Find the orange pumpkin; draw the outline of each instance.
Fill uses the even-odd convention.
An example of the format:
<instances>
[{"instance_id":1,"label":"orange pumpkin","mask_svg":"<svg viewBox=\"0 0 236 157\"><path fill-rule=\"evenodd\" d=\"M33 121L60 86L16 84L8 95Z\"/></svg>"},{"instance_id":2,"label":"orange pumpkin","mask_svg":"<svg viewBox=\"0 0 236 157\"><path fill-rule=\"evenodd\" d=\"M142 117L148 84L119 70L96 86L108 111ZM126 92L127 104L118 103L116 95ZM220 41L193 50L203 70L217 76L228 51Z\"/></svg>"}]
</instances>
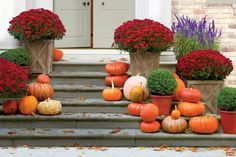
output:
<instances>
[{"instance_id":1,"label":"orange pumpkin","mask_svg":"<svg viewBox=\"0 0 236 157\"><path fill-rule=\"evenodd\" d=\"M176 79L180 79L180 78L176 72L173 72L172 74Z\"/></svg>"},{"instance_id":2,"label":"orange pumpkin","mask_svg":"<svg viewBox=\"0 0 236 157\"><path fill-rule=\"evenodd\" d=\"M171 112L171 116L173 119L177 119L180 118L181 113L180 112L177 108L175 104L175 109Z\"/></svg>"},{"instance_id":3,"label":"orange pumpkin","mask_svg":"<svg viewBox=\"0 0 236 157\"><path fill-rule=\"evenodd\" d=\"M146 122L150 122L155 121L159 114L159 110L157 106L151 103L147 103L149 104L145 104L143 108L140 113L141 119Z\"/></svg>"},{"instance_id":4,"label":"orange pumpkin","mask_svg":"<svg viewBox=\"0 0 236 157\"><path fill-rule=\"evenodd\" d=\"M105 71L106 72L111 75L117 75L115 76L122 75L126 74L126 72L127 72L129 68L129 64L124 62L113 62L108 64L107 64L104 69Z\"/></svg>"},{"instance_id":5,"label":"orange pumpkin","mask_svg":"<svg viewBox=\"0 0 236 157\"><path fill-rule=\"evenodd\" d=\"M151 133L158 132L160 129L160 123L158 121L155 121L151 122L141 122L140 126L140 130L145 133Z\"/></svg>"},{"instance_id":6,"label":"orange pumpkin","mask_svg":"<svg viewBox=\"0 0 236 157\"><path fill-rule=\"evenodd\" d=\"M54 48L53 51L53 61L61 61L64 55L62 51L58 49Z\"/></svg>"},{"instance_id":7,"label":"orange pumpkin","mask_svg":"<svg viewBox=\"0 0 236 157\"><path fill-rule=\"evenodd\" d=\"M201 93L198 89L194 88L186 88L182 89L179 93L179 97L182 101L187 102L195 102L193 103L200 101L201 99Z\"/></svg>"},{"instance_id":8,"label":"orange pumpkin","mask_svg":"<svg viewBox=\"0 0 236 157\"><path fill-rule=\"evenodd\" d=\"M165 132L172 133L180 133L185 131L187 127L187 123L185 119L182 118L174 119L170 116L167 116L167 118L166 116L162 122L162 128Z\"/></svg>"},{"instance_id":9,"label":"orange pumpkin","mask_svg":"<svg viewBox=\"0 0 236 157\"><path fill-rule=\"evenodd\" d=\"M135 116L139 116L142 109L143 109L144 105L145 104L139 103L130 103L128 106L128 113Z\"/></svg>"},{"instance_id":10,"label":"orange pumpkin","mask_svg":"<svg viewBox=\"0 0 236 157\"><path fill-rule=\"evenodd\" d=\"M185 86L184 82L180 79L175 78L177 83L177 87L175 91L174 92L174 100L179 101L180 100L179 95L179 94L185 87Z\"/></svg>"},{"instance_id":11,"label":"orange pumpkin","mask_svg":"<svg viewBox=\"0 0 236 157\"><path fill-rule=\"evenodd\" d=\"M36 81L39 83L43 83L50 84L50 79L48 75L45 74L41 74L37 76Z\"/></svg>"},{"instance_id":12,"label":"orange pumpkin","mask_svg":"<svg viewBox=\"0 0 236 157\"><path fill-rule=\"evenodd\" d=\"M24 96L26 97L22 97L19 101L18 106L18 108L21 114L29 115L35 113L37 109L38 103L37 99L33 96Z\"/></svg>"},{"instance_id":13,"label":"orange pumpkin","mask_svg":"<svg viewBox=\"0 0 236 157\"><path fill-rule=\"evenodd\" d=\"M201 102L194 103L186 102L182 102L178 104L178 110L180 111L181 115L188 117L191 117L200 115L204 113L205 111L205 105Z\"/></svg>"},{"instance_id":14,"label":"orange pumpkin","mask_svg":"<svg viewBox=\"0 0 236 157\"><path fill-rule=\"evenodd\" d=\"M38 101L43 101L48 98L52 97L54 93L54 90L50 84L46 84L35 82L33 83L31 83L28 87L28 91L29 95L32 95L36 97Z\"/></svg>"},{"instance_id":15,"label":"orange pumpkin","mask_svg":"<svg viewBox=\"0 0 236 157\"><path fill-rule=\"evenodd\" d=\"M124 84L129 77L128 75L115 76L109 75L110 76L106 76L105 79L105 85L109 86L113 85L111 84L111 80L113 80L115 88L116 87L123 87L124 85Z\"/></svg>"},{"instance_id":16,"label":"orange pumpkin","mask_svg":"<svg viewBox=\"0 0 236 157\"><path fill-rule=\"evenodd\" d=\"M112 80L111 83L112 81L112 88L107 88L103 90L102 95L103 99L107 101L116 101L121 100L122 96L122 93L120 89L116 88L114 88L114 84Z\"/></svg>"},{"instance_id":17,"label":"orange pumpkin","mask_svg":"<svg viewBox=\"0 0 236 157\"><path fill-rule=\"evenodd\" d=\"M197 116L199 117L194 117L190 119L189 124L189 126L192 131L193 132L197 133L210 134L216 132L219 126L219 122L218 121L215 117L209 116Z\"/></svg>"}]
</instances>

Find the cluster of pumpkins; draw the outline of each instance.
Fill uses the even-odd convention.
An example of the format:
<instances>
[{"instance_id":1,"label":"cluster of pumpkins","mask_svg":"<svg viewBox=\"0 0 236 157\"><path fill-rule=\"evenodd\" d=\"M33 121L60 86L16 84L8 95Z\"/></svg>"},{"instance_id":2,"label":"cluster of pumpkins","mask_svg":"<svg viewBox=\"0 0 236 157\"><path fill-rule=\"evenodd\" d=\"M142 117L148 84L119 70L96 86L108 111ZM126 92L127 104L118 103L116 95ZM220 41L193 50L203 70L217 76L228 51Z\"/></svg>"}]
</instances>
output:
<instances>
[{"instance_id":1,"label":"cluster of pumpkins","mask_svg":"<svg viewBox=\"0 0 236 157\"><path fill-rule=\"evenodd\" d=\"M181 101L175 108L171 113L171 115L167 116L162 120L161 124L156 120L159 115L159 111L157 106L151 103L146 104L141 102L133 102L128 105L128 113L134 116L140 116L142 120L140 127L141 131L146 133L150 133L157 132L162 128L162 130L168 133L180 133L184 132L187 128L188 124L192 132L206 134L214 133L218 130L219 124L218 120L214 117L209 115L205 116L201 116L205 111L205 106L202 101L200 103L201 98L201 94L198 89L190 88L185 88L179 92L179 97ZM189 124L185 119L181 117L181 115L185 117L190 117Z\"/></svg>"},{"instance_id":2,"label":"cluster of pumpkins","mask_svg":"<svg viewBox=\"0 0 236 157\"><path fill-rule=\"evenodd\" d=\"M159 110L157 106L151 103L143 103L143 101L150 95L146 87L147 81L145 77L137 75L138 76L132 76L127 79L122 79L121 77L117 77L113 80L114 79L105 79L105 85L112 85L112 88L107 88L103 90L102 95L104 100L109 101L117 101L121 100L123 96L127 99L133 102L128 105L128 113L134 116L140 116L142 120L140 127L141 131L148 133L157 132L162 128L163 131L170 133L182 133L187 129L188 123L181 115L185 117L190 117L189 123L189 127L192 132L199 133L213 133L217 131L219 126L218 120L212 116L201 116L205 111L205 107L204 103L200 101L201 99L201 94L199 90L194 88L186 88L184 83L174 72L173 74L177 83L177 88L174 93L174 100L179 101L178 107L176 106L169 116L167 116L162 120L161 124L156 120L159 115ZM128 64L120 62L115 62L105 65L105 71L110 74L125 74L128 69ZM117 82L123 85L123 88L115 88L115 83L117 86Z\"/></svg>"},{"instance_id":3,"label":"cluster of pumpkins","mask_svg":"<svg viewBox=\"0 0 236 157\"><path fill-rule=\"evenodd\" d=\"M145 77L139 75L130 77L126 74L129 68L129 64L128 64L124 62L114 62L107 64L104 69L109 74L105 79L105 85L110 86L111 86L111 88L107 88L103 90L102 95L104 100L109 101L118 101L122 99L123 95L129 100L137 99L139 100L143 100L147 98L149 94L149 93L146 87L147 81ZM122 91L123 88L123 93Z\"/></svg>"},{"instance_id":4,"label":"cluster of pumpkins","mask_svg":"<svg viewBox=\"0 0 236 157\"><path fill-rule=\"evenodd\" d=\"M39 114L46 115L55 115L60 113L62 108L60 101L50 99L53 95L54 94L54 90L50 83L50 78L47 76L49 75L41 74L37 76L36 81L36 82L31 83L27 88L27 95L21 98L18 102L15 100L8 100L3 103L3 113L6 114L15 114L18 109L20 113L26 115L30 115L35 114L38 110Z\"/></svg>"}]
</instances>

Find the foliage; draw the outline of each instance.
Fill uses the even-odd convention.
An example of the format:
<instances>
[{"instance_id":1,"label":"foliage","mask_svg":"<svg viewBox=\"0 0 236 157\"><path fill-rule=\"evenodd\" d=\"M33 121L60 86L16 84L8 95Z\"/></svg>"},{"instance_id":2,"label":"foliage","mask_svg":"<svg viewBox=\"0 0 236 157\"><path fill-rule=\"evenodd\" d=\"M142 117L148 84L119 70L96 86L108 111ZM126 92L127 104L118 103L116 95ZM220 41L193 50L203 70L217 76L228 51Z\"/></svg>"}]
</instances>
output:
<instances>
[{"instance_id":1,"label":"foliage","mask_svg":"<svg viewBox=\"0 0 236 157\"><path fill-rule=\"evenodd\" d=\"M9 33L13 36L20 41L33 41L47 39L60 39L64 36L66 31L58 15L57 15L49 10L43 9L44 8L40 8L38 9L31 9L27 11L25 11L21 13L10 21L10 26L8 29Z\"/></svg>"},{"instance_id":2,"label":"foliage","mask_svg":"<svg viewBox=\"0 0 236 157\"><path fill-rule=\"evenodd\" d=\"M187 79L198 80L222 80L226 78L230 73L233 69L232 61L221 54L217 51L209 49L207 50L195 50L185 56L180 58L177 63L176 68L177 73L181 75L185 78Z\"/></svg>"},{"instance_id":3,"label":"foliage","mask_svg":"<svg viewBox=\"0 0 236 157\"><path fill-rule=\"evenodd\" d=\"M219 109L227 111L236 111L236 88L230 87L224 87L218 94L216 98L216 104L217 104Z\"/></svg>"},{"instance_id":4,"label":"foliage","mask_svg":"<svg viewBox=\"0 0 236 157\"><path fill-rule=\"evenodd\" d=\"M0 97L12 97L15 95L22 94L22 93L24 90L28 81L28 72L22 68L11 62L2 58L0 58Z\"/></svg>"},{"instance_id":5,"label":"foliage","mask_svg":"<svg viewBox=\"0 0 236 157\"><path fill-rule=\"evenodd\" d=\"M125 22L115 30L114 37L114 42L119 49L127 51L132 53L133 52L139 52L143 53L148 51L153 52L159 52L163 51L167 49L172 45L173 41L173 32L166 27L162 24L149 19L140 20L138 19L133 19L135 20Z\"/></svg>"},{"instance_id":6,"label":"foliage","mask_svg":"<svg viewBox=\"0 0 236 157\"><path fill-rule=\"evenodd\" d=\"M0 58L1 57L10 61L16 64L16 65L25 66L29 66L30 64L30 59L29 54L27 50L23 48L17 48L15 49L11 49L7 50L4 52L0 54Z\"/></svg>"},{"instance_id":7,"label":"foliage","mask_svg":"<svg viewBox=\"0 0 236 157\"><path fill-rule=\"evenodd\" d=\"M176 58L178 59L194 50L203 49L208 49L219 50L219 38L221 35L221 30L219 33L218 31L215 27L214 19L211 23L207 24L206 17L206 16L200 21L199 22L193 19L191 19L186 16L178 17L175 14L176 20L177 18L177 23L173 22L172 29L175 34L174 35L174 41L173 48L174 46L174 51L176 54Z\"/></svg>"},{"instance_id":8,"label":"foliage","mask_svg":"<svg viewBox=\"0 0 236 157\"><path fill-rule=\"evenodd\" d=\"M157 69L159 70L155 70L150 73L147 80L147 87L152 95L172 95L175 90L177 87L177 83L174 77L168 70L162 69Z\"/></svg>"}]
</instances>

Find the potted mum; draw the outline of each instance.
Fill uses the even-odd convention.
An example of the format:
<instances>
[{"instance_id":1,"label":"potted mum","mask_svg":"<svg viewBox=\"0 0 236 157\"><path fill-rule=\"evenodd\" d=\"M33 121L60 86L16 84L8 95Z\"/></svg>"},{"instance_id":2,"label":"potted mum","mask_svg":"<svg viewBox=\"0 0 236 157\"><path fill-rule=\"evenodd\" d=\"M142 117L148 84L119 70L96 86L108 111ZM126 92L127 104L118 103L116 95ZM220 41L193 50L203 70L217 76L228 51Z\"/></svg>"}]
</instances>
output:
<instances>
[{"instance_id":1,"label":"potted mum","mask_svg":"<svg viewBox=\"0 0 236 157\"><path fill-rule=\"evenodd\" d=\"M10 27L7 29L12 36L20 41L23 47L29 50L31 61L31 71L34 73L49 73L52 69L52 53L54 45L54 39L60 39L64 36L66 31L58 15L48 10L40 8L41 9L32 9L21 13L10 21Z\"/></svg>"},{"instance_id":2,"label":"potted mum","mask_svg":"<svg viewBox=\"0 0 236 157\"><path fill-rule=\"evenodd\" d=\"M171 30L166 27L162 24L149 19L140 20L135 18L134 20L125 22L115 30L114 37L114 44L121 50L129 52L130 56L130 63L131 71L132 75L137 75L138 73L143 76L147 77L150 72L151 71L159 67L160 53L171 47L173 42L173 34Z\"/></svg>"},{"instance_id":3,"label":"potted mum","mask_svg":"<svg viewBox=\"0 0 236 157\"><path fill-rule=\"evenodd\" d=\"M223 88L224 84L224 80L230 73L233 69L232 61L224 56L219 52L214 50L209 49L207 50L195 50L184 56L178 59L176 67L176 72L185 79L185 81L188 87L191 87L196 88L200 90L202 94L202 99L206 104L207 110L212 113L217 113L217 107L215 103L215 100L216 94L219 90Z\"/></svg>"},{"instance_id":4,"label":"potted mum","mask_svg":"<svg viewBox=\"0 0 236 157\"><path fill-rule=\"evenodd\" d=\"M225 133L232 134L236 134L236 88L230 87L224 87L218 94L216 98L216 102L219 110L218 111L221 117L221 121L224 134Z\"/></svg>"},{"instance_id":5,"label":"potted mum","mask_svg":"<svg viewBox=\"0 0 236 157\"><path fill-rule=\"evenodd\" d=\"M29 73L30 69L30 59L29 54L27 50L23 48L17 48L15 49L9 49L0 54L0 58L1 57L10 61L23 68Z\"/></svg>"},{"instance_id":6,"label":"potted mum","mask_svg":"<svg viewBox=\"0 0 236 157\"><path fill-rule=\"evenodd\" d=\"M28 73L23 69L12 62L2 58L0 58L0 98L7 98L19 96L19 95L24 94L26 85L28 82Z\"/></svg>"},{"instance_id":7,"label":"potted mum","mask_svg":"<svg viewBox=\"0 0 236 157\"><path fill-rule=\"evenodd\" d=\"M221 35L221 30L219 33L215 27L214 20L210 23L208 24L206 20L206 16L200 21L199 22L193 19L191 19L186 16L178 17L175 14L176 20L177 18L177 23L173 22L172 26L172 30L174 33L174 38L173 49L175 53L176 57L176 59L178 59L194 50L203 49L211 49L219 51L220 48L219 43L219 38Z\"/></svg>"},{"instance_id":8,"label":"potted mum","mask_svg":"<svg viewBox=\"0 0 236 157\"><path fill-rule=\"evenodd\" d=\"M147 81L147 87L151 95L150 96L152 99L152 103L156 105L159 109L160 115L165 115L165 116L169 115L170 110L174 92L177 87L177 83L172 73L167 70L163 69L159 69L152 71L149 75Z\"/></svg>"}]
</instances>

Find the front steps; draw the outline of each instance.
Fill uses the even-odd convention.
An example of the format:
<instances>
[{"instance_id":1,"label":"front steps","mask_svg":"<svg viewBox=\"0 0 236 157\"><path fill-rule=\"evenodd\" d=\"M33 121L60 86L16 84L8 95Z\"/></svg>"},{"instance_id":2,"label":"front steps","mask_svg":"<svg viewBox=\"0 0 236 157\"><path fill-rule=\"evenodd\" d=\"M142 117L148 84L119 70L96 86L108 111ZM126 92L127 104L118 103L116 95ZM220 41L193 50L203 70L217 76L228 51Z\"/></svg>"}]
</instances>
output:
<instances>
[{"instance_id":1,"label":"front steps","mask_svg":"<svg viewBox=\"0 0 236 157\"><path fill-rule=\"evenodd\" d=\"M63 61L54 63L53 67L53 71L50 75L52 84L55 90L55 94L53 99L60 100L63 106L62 114L54 116L44 116L40 115L30 116L19 115L13 116L8 116L0 115L0 146L21 146L26 144L30 146L72 146L76 145L89 146L151 146L159 146L164 144L170 146L235 146L236 140L236 135L230 135L222 134L221 129L218 133L211 135L200 135L191 133L175 134L168 134L161 131L157 133L149 134L142 133L139 129L139 125L141 121L140 117L131 116L127 114L127 106L130 102L126 100L112 102L104 101L101 96L101 91L105 88L104 79L107 74L103 71L105 64L114 60L130 62L127 54L120 54L116 52L113 54L107 52L100 52L92 55L88 52L78 53L67 49ZM161 56L161 62L160 67L166 67L173 71L177 62L173 62L173 54L166 53ZM164 117L159 117L157 121L161 121ZM7 99L0 99L0 103Z\"/></svg>"},{"instance_id":2,"label":"front steps","mask_svg":"<svg viewBox=\"0 0 236 157\"><path fill-rule=\"evenodd\" d=\"M113 129L57 129L59 128L53 129L4 129L6 128L0 130L0 146L20 146L24 145L33 146L110 146L122 147L147 146L159 146L163 145L172 146L192 146L196 147L213 146L235 146L236 136L219 133L212 135L185 134L169 134L162 132L157 133L153 134L147 134L143 133L138 129L122 129L115 134Z\"/></svg>"}]
</instances>

